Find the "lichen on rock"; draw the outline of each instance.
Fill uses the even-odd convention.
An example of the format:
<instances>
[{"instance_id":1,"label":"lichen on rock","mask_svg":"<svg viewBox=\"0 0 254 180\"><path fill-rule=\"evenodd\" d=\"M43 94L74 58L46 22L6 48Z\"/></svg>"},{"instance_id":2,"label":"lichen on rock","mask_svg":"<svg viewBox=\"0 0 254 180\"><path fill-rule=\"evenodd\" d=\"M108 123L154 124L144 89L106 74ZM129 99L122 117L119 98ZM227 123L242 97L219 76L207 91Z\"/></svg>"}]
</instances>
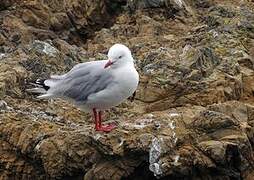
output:
<instances>
[{"instance_id":1,"label":"lichen on rock","mask_svg":"<svg viewBox=\"0 0 254 180\"><path fill-rule=\"evenodd\" d=\"M0 179L95 179L240 179L253 180L254 108L253 104L254 88L254 40L254 3L249 1L176 0L127 0L101 1L81 0L25 1L8 0L0 2ZM105 113L107 121L117 123L119 127L109 133L99 133L94 130L92 117L65 101L57 99L52 101L40 100L25 90L31 87L30 83L39 78L46 78L53 74L60 74L69 70L77 63L105 59L109 47L115 43L123 43L131 49L140 77L140 81L134 102L127 101Z\"/></svg>"}]
</instances>

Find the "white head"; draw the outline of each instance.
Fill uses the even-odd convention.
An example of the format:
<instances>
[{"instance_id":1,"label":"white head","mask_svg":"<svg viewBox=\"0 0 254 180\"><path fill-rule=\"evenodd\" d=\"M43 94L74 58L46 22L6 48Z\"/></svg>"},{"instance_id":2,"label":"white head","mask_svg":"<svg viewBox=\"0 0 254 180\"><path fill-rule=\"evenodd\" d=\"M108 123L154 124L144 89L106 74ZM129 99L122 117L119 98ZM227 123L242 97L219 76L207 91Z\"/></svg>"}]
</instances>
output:
<instances>
[{"instance_id":1,"label":"white head","mask_svg":"<svg viewBox=\"0 0 254 180\"><path fill-rule=\"evenodd\" d=\"M109 49L108 56L108 62L106 63L104 68L110 67L115 68L123 65L128 63L132 63L133 65L133 60L130 49L129 48L122 44L115 44Z\"/></svg>"}]
</instances>

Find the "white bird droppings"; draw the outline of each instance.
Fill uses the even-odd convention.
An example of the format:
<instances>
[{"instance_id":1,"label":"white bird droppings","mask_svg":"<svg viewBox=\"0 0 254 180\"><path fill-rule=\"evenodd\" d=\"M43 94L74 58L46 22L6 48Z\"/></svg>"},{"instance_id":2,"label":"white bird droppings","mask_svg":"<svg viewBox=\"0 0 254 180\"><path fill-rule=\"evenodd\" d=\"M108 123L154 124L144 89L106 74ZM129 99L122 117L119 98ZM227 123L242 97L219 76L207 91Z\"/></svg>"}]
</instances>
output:
<instances>
[{"instance_id":1,"label":"white bird droppings","mask_svg":"<svg viewBox=\"0 0 254 180\"><path fill-rule=\"evenodd\" d=\"M149 166L149 170L153 172L155 177L156 176L163 174L162 173L161 166L158 162L161 154L161 149L160 140L158 138L154 138L152 141L151 146L149 153L149 161L150 165Z\"/></svg>"},{"instance_id":2,"label":"white bird droppings","mask_svg":"<svg viewBox=\"0 0 254 180\"><path fill-rule=\"evenodd\" d=\"M172 117L177 117L181 115L178 113L169 113L169 116Z\"/></svg>"}]
</instances>

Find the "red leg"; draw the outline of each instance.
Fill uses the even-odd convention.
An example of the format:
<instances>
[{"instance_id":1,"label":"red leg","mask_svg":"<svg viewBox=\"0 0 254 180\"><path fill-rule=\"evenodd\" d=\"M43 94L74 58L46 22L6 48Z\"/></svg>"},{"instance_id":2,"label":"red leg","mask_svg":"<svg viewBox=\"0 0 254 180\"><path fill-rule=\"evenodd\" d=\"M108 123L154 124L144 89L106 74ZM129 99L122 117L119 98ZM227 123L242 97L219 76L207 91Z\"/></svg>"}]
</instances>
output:
<instances>
[{"instance_id":1,"label":"red leg","mask_svg":"<svg viewBox=\"0 0 254 180\"><path fill-rule=\"evenodd\" d=\"M105 125L103 127L102 122L102 111L99 111L98 114L99 115L97 123L99 125L96 127L99 127L95 129L98 131L109 132L117 126L113 124Z\"/></svg>"},{"instance_id":2,"label":"red leg","mask_svg":"<svg viewBox=\"0 0 254 180\"><path fill-rule=\"evenodd\" d=\"M96 109L94 108L93 107L93 111L95 123L95 129L97 130L99 127L98 115Z\"/></svg>"}]
</instances>

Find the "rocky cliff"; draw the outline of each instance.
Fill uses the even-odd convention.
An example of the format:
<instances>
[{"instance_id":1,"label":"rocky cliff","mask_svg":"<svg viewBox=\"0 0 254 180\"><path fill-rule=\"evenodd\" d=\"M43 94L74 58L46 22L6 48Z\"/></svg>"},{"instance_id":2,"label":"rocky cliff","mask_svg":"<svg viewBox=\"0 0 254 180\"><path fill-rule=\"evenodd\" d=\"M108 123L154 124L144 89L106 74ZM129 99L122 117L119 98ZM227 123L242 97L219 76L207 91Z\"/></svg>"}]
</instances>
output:
<instances>
[{"instance_id":1,"label":"rocky cliff","mask_svg":"<svg viewBox=\"0 0 254 180\"><path fill-rule=\"evenodd\" d=\"M87 180L108 179L191 179L195 180L208 179L242 179L251 180L254 176L254 102L254 2L250 0L123 0L67 0L63 1L57 0L46 1L38 0L8 0L0 2L0 179L83 179ZM127 101L104 115L108 122L117 122L118 128L109 133L98 133L93 130L93 121L90 115L82 112L66 102L59 100L49 101L36 99L34 95L28 93L24 90L31 87L29 83L40 77L46 78L51 74L67 72L77 63L106 58L107 49L116 42L124 43L132 50L141 79L134 103Z\"/></svg>"}]
</instances>

